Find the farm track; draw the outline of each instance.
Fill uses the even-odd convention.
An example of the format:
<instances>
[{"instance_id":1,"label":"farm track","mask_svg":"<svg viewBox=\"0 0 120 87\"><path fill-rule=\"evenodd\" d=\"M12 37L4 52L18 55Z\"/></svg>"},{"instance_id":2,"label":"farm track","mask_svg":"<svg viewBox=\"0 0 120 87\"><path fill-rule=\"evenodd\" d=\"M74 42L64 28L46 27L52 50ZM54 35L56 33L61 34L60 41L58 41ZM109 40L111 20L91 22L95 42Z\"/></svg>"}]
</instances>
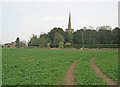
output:
<instances>
[{"instance_id":1,"label":"farm track","mask_svg":"<svg viewBox=\"0 0 120 87\"><path fill-rule=\"evenodd\" d=\"M104 82L105 80L108 85L117 85L116 82L115 82L109 78L103 73L101 69L99 69L99 68L94 61L94 58L92 58L90 62L92 67L97 74L102 78L104 79Z\"/></svg>"},{"instance_id":2,"label":"farm track","mask_svg":"<svg viewBox=\"0 0 120 87\"><path fill-rule=\"evenodd\" d=\"M79 60L78 58L75 62L74 60L74 64L73 62L68 69L68 70L64 79L64 85L75 85L75 73L74 75L75 66Z\"/></svg>"}]
</instances>

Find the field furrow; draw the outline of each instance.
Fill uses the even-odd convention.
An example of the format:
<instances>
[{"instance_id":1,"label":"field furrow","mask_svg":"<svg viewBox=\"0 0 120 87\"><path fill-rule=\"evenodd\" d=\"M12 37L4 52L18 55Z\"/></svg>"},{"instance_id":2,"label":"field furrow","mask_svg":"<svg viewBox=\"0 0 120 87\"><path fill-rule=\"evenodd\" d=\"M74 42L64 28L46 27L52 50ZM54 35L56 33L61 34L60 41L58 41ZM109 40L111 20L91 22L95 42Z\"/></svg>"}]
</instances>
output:
<instances>
[{"instance_id":1,"label":"field furrow","mask_svg":"<svg viewBox=\"0 0 120 87\"><path fill-rule=\"evenodd\" d=\"M103 79L98 76L92 67L90 63L91 58L94 56L95 60L95 62L102 71L110 78L117 83L119 82L118 79L118 55L118 51L113 50L107 51L109 50L104 51L98 50L81 50L53 49L27 49L29 48L24 49L20 48L21 49L15 48L3 48L2 51L2 84L5 85L57 85L58 83L61 85L65 84L64 83L64 79L62 78L65 78L67 72L71 71L71 69L73 70L71 74L70 75L74 72L75 73L75 77L74 84L79 85L108 85ZM78 58L79 59L81 60L77 61L77 64L74 64L74 60L75 62ZM69 69L72 63L75 66L70 69ZM70 77L69 75L66 77Z\"/></svg>"},{"instance_id":2,"label":"field furrow","mask_svg":"<svg viewBox=\"0 0 120 87\"><path fill-rule=\"evenodd\" d=\"M91 62L91 65L96 73L103 79L105 80L108 85L117 85L114 81L107 77L99 68L96 64L95 65L94 59L93 57L90 62Z\"/></svg>"}]
</instances>

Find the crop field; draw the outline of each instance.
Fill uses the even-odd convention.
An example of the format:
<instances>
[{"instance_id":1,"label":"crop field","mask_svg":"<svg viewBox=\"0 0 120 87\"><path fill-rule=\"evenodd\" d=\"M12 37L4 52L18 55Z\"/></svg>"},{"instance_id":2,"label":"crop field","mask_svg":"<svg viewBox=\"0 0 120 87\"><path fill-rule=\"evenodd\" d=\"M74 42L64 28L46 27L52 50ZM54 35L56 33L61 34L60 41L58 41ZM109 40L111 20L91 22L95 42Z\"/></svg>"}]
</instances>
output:
<instances>
[{"instance_id":1,"label":"crop field","mask_svg":"<svg viewBox=\"0 0 120 87\"><path fill-rule=\"evenodd\" d=\"M95 62L98 66L103 72L104 73L115 82L118 84L119 83L118 76L118 51L116 50L77 50L57 49L42 49L14 48L3 48L2 51L2 85L56 85L61 84L59 85L64 85L64 79L67 71L69 67L72 63L78 59L79 59L75 67L74 73L75 71L75 84L78 85L108 85L94 70L91 65L90 60L94 57Z\"/></svg>"}]
</instances>

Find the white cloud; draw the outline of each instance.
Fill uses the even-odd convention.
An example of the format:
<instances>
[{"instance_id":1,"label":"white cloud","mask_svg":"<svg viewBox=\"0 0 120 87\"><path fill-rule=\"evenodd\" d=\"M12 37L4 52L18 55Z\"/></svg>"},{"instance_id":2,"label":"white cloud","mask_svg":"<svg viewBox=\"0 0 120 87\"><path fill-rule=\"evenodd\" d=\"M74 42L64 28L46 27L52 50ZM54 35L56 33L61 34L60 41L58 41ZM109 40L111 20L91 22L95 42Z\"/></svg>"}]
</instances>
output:
<instances>
[{"instance_id":1,"label":"white cloud","mask_svg":"<svg viewBox=\"0 0 120 87\"><path fill-rule=\"evenodd\" d=\"M66 25L67 27L67 23L65 23L66 19L62 17L47 16L45 16L41 18L37 17L39 18L30 17L26 16L27 17L22 17L17 19L17 22L16 20L18 27L19 25L19 34L21 38L26 38L27 41L31 36L33 34L35 34L39 36L42 32L46 32L45 33L49 32L52 28L57 27L65 28Z\"/></svg>"},{"instance_id":2,"label":"white cloud","mask_svg":"<svg viewBox=\"0 0 120 87\"><path fill-rule=\"evenodd\" d=\"M43 21L60 21L64 19L65 18L61 17L56 16L58 17L52 16L46 16L40 19Z\"/></svg>"},{"instance_id":3,"label":"white cloud","mask_svg":"<svg viewBox=\"0 0 120 87\"><path fill-rule=\"evenodd\" d=\"M60 25L64 26L64 23L62 22L65 22L65 18L61 17L47 16L40 18L26 17L22 17L17 20L18 21L21 26L22 24L22 27L27 29L28 28L32 29L32 28L36 29L35 28L37 29L43 27L48 27L53 25L54 26L62 26ZM47 30L48 30L48 29L47 28Z\"/></svg>"}]
</instances>

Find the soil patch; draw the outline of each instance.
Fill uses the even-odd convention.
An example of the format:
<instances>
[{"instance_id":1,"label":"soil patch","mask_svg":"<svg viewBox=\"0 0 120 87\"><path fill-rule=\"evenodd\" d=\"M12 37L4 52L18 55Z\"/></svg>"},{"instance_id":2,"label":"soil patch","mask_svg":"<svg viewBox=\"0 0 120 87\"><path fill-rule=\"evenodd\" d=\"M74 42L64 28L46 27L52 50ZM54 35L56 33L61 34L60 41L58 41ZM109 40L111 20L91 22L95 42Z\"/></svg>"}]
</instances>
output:
<instances>
[{"instance_id":1,"label":"soil patch","mask_svg":"<svg viewBox=\"0 0 120 87\"><path fill-rule=\"evenodd\" d=\"M102 78L103 78L104 82L105 80L107 84L110 85L117 85L116 82L115 82L111 79L106 76L102 71L100 68L99 70L99 68L94 61L94 58L92 58L90 62L91 62L91 65L96 73Z\"/></svg>"},{"instance_id":2,"label":"soil patch","mask_svg":"<svg viewBox=\"0 0 120 87\"><path fill-rule=\"evenodd\" d=\"M35 61L32 59L27 60L30 62L31 62Z\"/></svg>"},{"instance_id":3,"label":"soil patch","mask_svg":"<svg viewBox=\"0 0 120 87\"><path fill-rule=\"evenodd\" d=\"M20 58L24 59L28 58L23 56Z\"/></svg>"},{"instance_id":4,"label":"soil patch","mask_svg":"<svg viewBox=\"0 0 120 87\"><path fill-rule=\"evenodd\" d=\"M68 70L64 79L64 85L75 85L75 76L74 69L75 71L75 66L79 60L78 58L74 63L72 63L68 69Z\"/></svg>"},{"instance_id":5,"label":"soil patch","mask_svg":"<svg viewBox=\"0 0 120 87\"><path fill-rule=\"evenodd\" d=\"M20 58L25 59L32 57L33 56L23 56Z\"/></svg>"}]
</instances>

